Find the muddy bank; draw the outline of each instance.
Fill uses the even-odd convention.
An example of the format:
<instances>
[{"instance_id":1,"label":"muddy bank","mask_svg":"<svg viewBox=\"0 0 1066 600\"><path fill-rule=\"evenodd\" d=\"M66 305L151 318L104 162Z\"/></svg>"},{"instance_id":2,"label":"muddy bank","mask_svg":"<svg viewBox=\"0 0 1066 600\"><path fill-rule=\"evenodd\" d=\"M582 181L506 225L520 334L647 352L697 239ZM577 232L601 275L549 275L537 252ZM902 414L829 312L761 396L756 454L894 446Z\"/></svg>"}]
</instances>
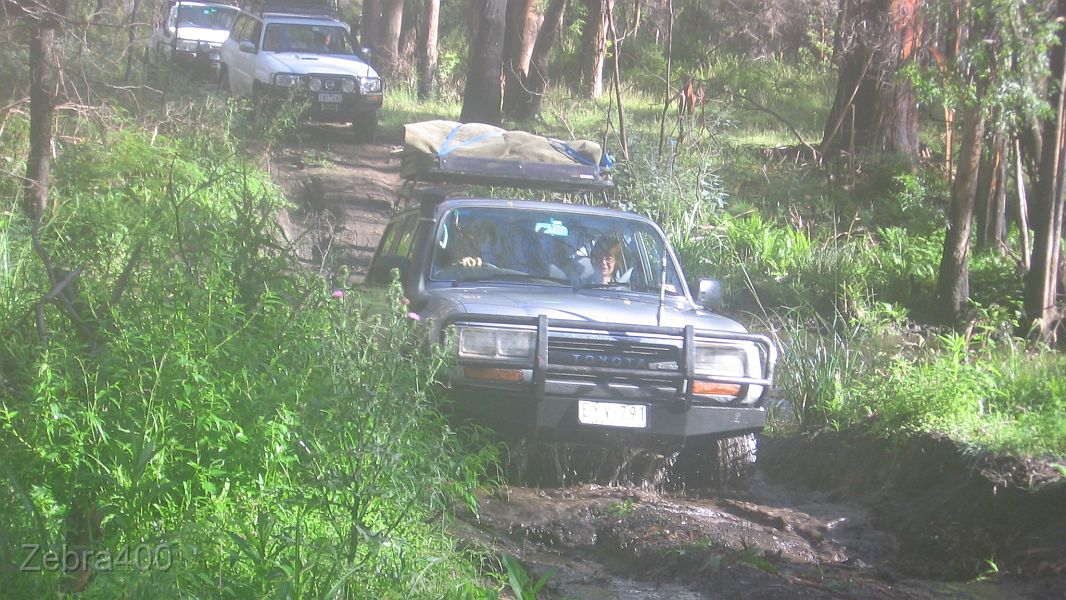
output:
<instances>
[{"instance_id":1,"label":"muddy bank","mask_svg":"<svg viewBox=\"0 0 1066 600\"><path fill-rule=\"evenodd\" d=\"M940 578L967 578L992 569L991 561L1003 576L1066 578L1066 481L1046 462L982 454L972 455L944 436L918 435L898 445L857 431L826 431L802 436L762 439L760 466L778 482L826 491L832 498L846 498L869 506L876 526L895 535L901 545L896 567L911 575Z\"/></svg>"},{"instance_id":2,"label":"muddy bank","mask_svg":"<svg viewBox=\"0 0 1066 600\"><path fill-rule=\"evenodd\" d=\"M514 555L534 579L551 574L541 599L574 598L589 600L752 598L916 598L974 599L1059 598L1063 589L1044 580L1001 579L985 581L953 582L909 576L896 567L902 548L896 536L875 526L872 511L863 505L830 498L831 494L774 483L759 471L741 488L694 494L662 493L645 489L588 484L561 488L508 487L482 497L479 514L465 514L453 530L462 542L494 553Z\"/></svg>"}]
</instances>

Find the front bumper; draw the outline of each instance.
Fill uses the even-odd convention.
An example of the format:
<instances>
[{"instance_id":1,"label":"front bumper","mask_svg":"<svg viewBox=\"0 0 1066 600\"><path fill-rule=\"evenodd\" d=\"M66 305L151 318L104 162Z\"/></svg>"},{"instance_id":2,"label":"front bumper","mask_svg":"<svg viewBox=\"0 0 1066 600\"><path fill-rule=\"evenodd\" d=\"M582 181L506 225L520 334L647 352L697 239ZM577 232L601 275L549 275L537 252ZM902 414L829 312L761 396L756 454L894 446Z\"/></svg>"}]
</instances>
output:
<instances>
[{"instance_id":1,"label":"front bumper","mask_svg":"<svg viewBox=\"0 0 1066 600\"><path fill-rule=\"evenodd\" d=\"M578 398L545 395L538 398L525 393L458 385L452 388L451 398L453 414L489 427L506 439L535 439L547 441L579 443L600 446L619 444L637 447L676 450L688 444L760 431L766 424L766 410L762 407L749 407L694 405L679 399L662 399L647 403L647 428L631 429L583 424L578 421Z\"/></svg>"},{"instance_id":2,"label":"front bumper","mask_svg":"<svg viewBox=\"0 0 1066 600\"><path fill-rule=\"evenodd\" d=\"M382 106L383 100L383 93L362 95L358 93L324 92L318 93L301 90L295 91L289 88L274 86L268 86L270 98L276 101L290 101L300 103L306 107L303 113L305 117L318 122L352 122L364 116L372 114ZM326 102L320 101L330 96L340 97L340 102Z\"/></svg>"},{"instance_id":3,"label":"front bumper","mask_svg":"<svg viewBox=\"0 0 1066 600\"><path fill-rule=\"evenodd\" d=\"M190 69L199 74L202 73L212 79L217 79L221 69L221 60L218 48L213 48L205 47L195 51L191 51L175 49L172 54L173 60L176 64Z\"/></svg>"},{"instance_id":4,"label":"front bumper","mask_svg":"<svg viewBox=\"0 0 1066 600\"><path fill-rule=\"evenodd\" d=\"M549 319L545 317L507 317L496 315L463 314L450 316L442 325L442 336L455 324L536 327L536 352L533 362L460 359L452 385L452 412L491 427L505 437L542 439L603 445L619 443L643 447L676 449L694 441L734 436L761 430L766 423L765 395L771 387L777 354L775 345L765 336L746 333L696 330L691 326L677 328ZM744 377L697 373L693 359L696 343L743 344L759 346L762 360L760 376ZM634 367L631 361L625 367L567 363L559 359L571 352L558 352L559 345L583 340L586 335L602 345L608 339L624 349L602 364L616 364L626 361L626 350L654 352L648 340L659 343L660 352L671 352L676 362L646 362ZM644 407L646 418L643 426L590 425L579 420L579 403L584 400L602 403ZM742 386L743 392L734 401L692 393L695 381ZM473 380L460 374L464 368L505 369L522 374L511 381ZM760 393L746 394L756 388Z\"/></svg>"}]
</instances>

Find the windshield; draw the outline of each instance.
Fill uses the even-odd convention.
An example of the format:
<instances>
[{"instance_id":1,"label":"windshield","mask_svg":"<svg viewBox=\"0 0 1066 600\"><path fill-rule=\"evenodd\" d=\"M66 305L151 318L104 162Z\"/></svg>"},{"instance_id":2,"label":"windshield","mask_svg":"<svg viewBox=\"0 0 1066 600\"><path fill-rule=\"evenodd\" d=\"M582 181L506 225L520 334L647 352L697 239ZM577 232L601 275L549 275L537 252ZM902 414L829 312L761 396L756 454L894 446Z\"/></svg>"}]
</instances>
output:
<instances>
[{"instance_id":1,"label":"windshield","mask_svg":"<svg viewBox=\"0 0 1066 600\"><path fill-rule=\"evenodd\" d=\"M346 29L339 26L276 23L268 25L264 39L263 49L267 51L286 52L296 52L349 55L354 54Z\"/></svg>"},{"instance_id":2,"label":"windshield","mask_svg":"<svg viewBox=\"0 0 1066 600\"><path fill-rule=\"evenodd\" d=\"M229 30L238 12L236 8L223 6L202 6L180 5L177 14L177 27L195 27L219 30Z\"/></svg>"},{"instance_id":3,"label":"windshield","mask_svg":"<svg viewBox=\"0 0 1066 600\"><path fill-rule=\"evenodd\" d=\"M549 210L481 207L452 209L443 219L434 244L431 279L439 281L503 281L658 293L662 282L664 259L666 266L665 288L668 295L680 295L682 291L678 274L661 235L655 228L644 222L615 216L560 213Z\"/></svg>"}]
</instances>

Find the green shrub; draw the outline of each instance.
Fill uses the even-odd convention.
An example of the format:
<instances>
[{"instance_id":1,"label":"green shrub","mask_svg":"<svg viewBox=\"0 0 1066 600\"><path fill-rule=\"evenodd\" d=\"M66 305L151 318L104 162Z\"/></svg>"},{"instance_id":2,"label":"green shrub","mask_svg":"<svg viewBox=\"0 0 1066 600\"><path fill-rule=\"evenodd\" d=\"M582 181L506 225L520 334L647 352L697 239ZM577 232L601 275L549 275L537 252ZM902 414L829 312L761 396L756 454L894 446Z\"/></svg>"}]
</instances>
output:
<instances>
[{"instance_id":1,"label":"green shrub","mask_svg":"<svg viewBox=\"0 0 1066 600\"><path fill-rule=\"evenodd\" d=\"M475 563L455 548L443 529L453 501L473 502L472 491L492 456L465 432L454 431L438 411L433 382L442 359L419 352L424 335L410 327L395 295L388 311L372 310L351 293L339 299L319 280L298 270L277 233L273 214L283 202L266 177L231 156L204 153L197 145L126 131L62 154L56 163L55 210L42 229L42 244L52 263L81 273L69 289L71 306L47 302L38 327L34 305L53 287L39 259L29 252L28 226L12 205L0 213L0 250L7 262L0 274L0 464L4 464L4 485L0 500L0 584L20 598L54 595L63 582L61 572L19 573L26 543L57 552L84 543L97 557L141 544L170 551L170 569L121 565L98 569L84 597L446 597L477 586Z\"/></svg>"}]
</instances>

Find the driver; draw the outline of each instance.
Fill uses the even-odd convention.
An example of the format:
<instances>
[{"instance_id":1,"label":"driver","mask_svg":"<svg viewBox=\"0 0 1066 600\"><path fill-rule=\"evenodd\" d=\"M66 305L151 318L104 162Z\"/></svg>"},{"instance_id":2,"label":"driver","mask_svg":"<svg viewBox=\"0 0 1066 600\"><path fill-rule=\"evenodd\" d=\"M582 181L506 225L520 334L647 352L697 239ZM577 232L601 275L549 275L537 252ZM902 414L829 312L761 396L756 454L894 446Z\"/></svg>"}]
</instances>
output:
<instances>
[{"instance_id":1,"label":"driver","mask_svg":"<svg viewBox=\"0 0 1066 600\"><path fill-rule=\"evenodd\" d=\"M322 52L327 52L331 50L331 44L332 40L329 31L315 31L315 50Z\"/></svg>"}]
</instances>

